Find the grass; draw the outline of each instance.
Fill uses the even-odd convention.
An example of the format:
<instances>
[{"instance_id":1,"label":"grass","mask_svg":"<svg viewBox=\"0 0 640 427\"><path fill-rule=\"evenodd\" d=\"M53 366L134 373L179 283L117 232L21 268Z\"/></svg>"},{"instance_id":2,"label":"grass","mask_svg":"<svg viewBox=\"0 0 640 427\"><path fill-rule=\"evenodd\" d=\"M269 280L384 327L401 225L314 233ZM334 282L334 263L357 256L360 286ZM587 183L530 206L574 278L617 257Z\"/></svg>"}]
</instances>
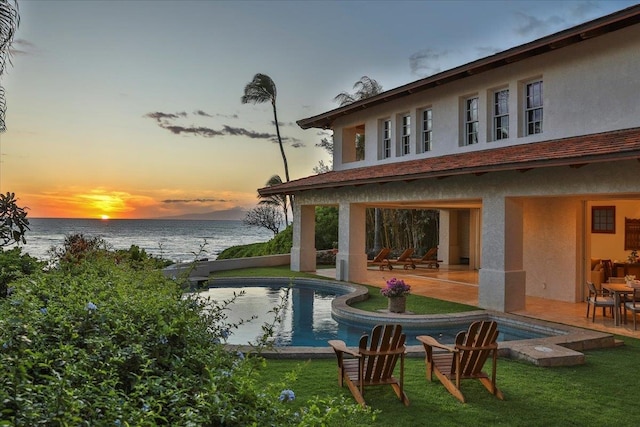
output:
<instances>
[{"instance_id":1,"label":"grass","mask_svg":"<svg viewBox=\"0 0 640 427\"><path fill-rule=\"evenodd\" d=\"M620 336L626 345L612 349L586 351L586 365L571 367L542 368L523 362L501 358L498 362L497 384L506 397L502 402L488 393L478 381L466 380L461 386L468 403L463 404L453 397L435 377L433 383L426 380L423 358L407 358L405 372L405 390L411 402L409 408L402 405L389 386L373 387L365 390L365 398L369 406L380 411L374 425L387 426L528 426L636 426L640 421L640 408L637 404L638 364L640 357L640 340ZM331 359L314 359L309 361L269 360L261 380L267 382L272 378L281 378L295 367L300 367L296 380L286 386L296 393L297 400L290 403L298 405L313 395L350 396L348 389L337 387L336 361ZM363 421L363 425L372 425Z\"/></svg>"},{"instance_id":2,"label":"grass","mask_svg":"<svg viewBox=\"0 0 640 427\"><path fill-rule=\"evenodd\" d=\"M640 407L637 403L638 365L640 358L640 340L627 337L618 336L626 345L615 348L585 351L586 364L572 367L541 368L522 361L500 358L498 362L497 384L506 397L501 401L489 394L478 381L468 380L462 382L462 390L468 401L464 405L453 397L435 377L433 383L426 380L423 358L407 358L405 366L405 390L411 402L409 408L401 404L389 386L366 388L365 398L369 406L379 411L376 422L372 425L406 427L423 426L559 426L634 426L640 424ZM319 359L294 361L269 359L259 379L264 383L283 378L294 369L298 377L286 385L296 393L296 400L289 403L297 407L313 396L351 396L347 388L339 388L337 384L337 369L335 359ZM407 309L416 313L443 313L478 309L473 307L410 294L407 303ZM312 274L291 272L287 266L280 268L264 268L215 273L214 277L319 277ZM369 286L370 300L358 304L358 308L372 311L386 307L386 300L379 292L378 288ZM371 425L370 421L363 420L361 426Z\"/></svg>"}]
</instances>

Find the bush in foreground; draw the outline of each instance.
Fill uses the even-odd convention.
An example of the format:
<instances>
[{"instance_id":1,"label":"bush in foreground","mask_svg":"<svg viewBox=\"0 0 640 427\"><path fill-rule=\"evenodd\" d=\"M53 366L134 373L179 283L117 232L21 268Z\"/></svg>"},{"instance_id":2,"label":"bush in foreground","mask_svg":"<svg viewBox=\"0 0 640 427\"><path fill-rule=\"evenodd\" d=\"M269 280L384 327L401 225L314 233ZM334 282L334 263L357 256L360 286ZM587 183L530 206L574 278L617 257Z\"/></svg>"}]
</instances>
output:
<instances>
[{"instance_id":1,"label":"bush in foreground","mask_svg":"<svg viewBox=\"0 0 640 427\"><path fill-rule=\"evenodd\" d=\"M286 403L279 400L282 390L287 388L284 379L276 379L266 388L254 382L255 372L263 368L263 360L257 355L246 355L226 350L223 344L231 326L225 323L228 302L213 303L183 295L178 285L164 278L160 272L116 263L109 257L100 257L90 261L74 259L74 268L57 268L47 272L38 271L11 283L11 291L7 298L0 300L0 394L0 425L57 425L134 426L169 425L183 426L320 425L342 424L351 416L361 417L363 413L346 404L318 411L318 401L310 401L310 407L294 414Z\"/></svg>"}]
</instances>

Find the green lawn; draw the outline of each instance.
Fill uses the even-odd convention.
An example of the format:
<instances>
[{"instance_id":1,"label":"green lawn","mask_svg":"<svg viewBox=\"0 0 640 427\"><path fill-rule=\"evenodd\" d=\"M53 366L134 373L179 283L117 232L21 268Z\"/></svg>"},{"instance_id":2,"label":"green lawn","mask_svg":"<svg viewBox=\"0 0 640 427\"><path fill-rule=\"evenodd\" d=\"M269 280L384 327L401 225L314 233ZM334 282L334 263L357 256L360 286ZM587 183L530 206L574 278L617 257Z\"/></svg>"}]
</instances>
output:
<instances>
[{"instance_id":1,"label":"green lawn","mask_svg":"<svg viewBox=\"0 0 640 427\"><path fill-rule=\"evenodd\" d=\"M380 411L374 425L387 426L585 426L634 426L640 424L640 408L637 389L640 379L640 340L627 337L615 337L626 345L611 349L593 350L586 352L586 364L573 367L541 368L524 362L500 358L498 362L497 386L504 392L505 400L501 401L489 394L477 381L467 380L461 384L468 403L463 404L449 394L435 377L433 382L426 381L424 362L422 358L407 358L405 374L405 390L412 403L408 408L401 404L389 386L372 387L365 391L365 398L369 406ZM259 380L265 383L280 380L293 370L298 371L297 378L286 385L296 393L296 400L288 404L300 405L312 396L351 396L347 388L339 388L337 384L337 369L335 359L314 359L309 361L269 360ZM464 311L478 308L411 295L406 309L419 313ZM299 276L285 268L279 269L256 269L224 272L225 277L257 276L286 277ZM372 310L385 307L386 301L375 287L370 287L371 300L359 304L358 308ZM367 419L359 425L371 425ZM216 273L214 277L223 277L222 273Z\"/></svg>"},{"instance_id":2,"label":"green lawn","mask_svg":"<svg viewBox=\"0 0 640 427\"><path fill-rule=\"evenodd\" d=\"M405 375L405 390L411 402L409 408L402 405L388 385L365 389L365 398L369 406L380 411L375 424L382 426L537 426L637 426L640 422L637 388L640 377L640 340L619 336L626 345L612 349L590 351L586 353L586 364L574 367L542 368L527 363L501 358L498 362L497 384L506 397L502 402L488 393L478 381L466 380L461 384L467 403L463 404L453 397L435 377L433 383L426 380L423 358L407 358ZM303 366L296 380L287 385L298 397L291 404L299 403L314 395L350 395L348 388L338 388L336 362L332 359L314 361L268 360L262 379L281 378L296 366ZM367 421L361 425L370 425Z\"/></svg>"}]
</instances>

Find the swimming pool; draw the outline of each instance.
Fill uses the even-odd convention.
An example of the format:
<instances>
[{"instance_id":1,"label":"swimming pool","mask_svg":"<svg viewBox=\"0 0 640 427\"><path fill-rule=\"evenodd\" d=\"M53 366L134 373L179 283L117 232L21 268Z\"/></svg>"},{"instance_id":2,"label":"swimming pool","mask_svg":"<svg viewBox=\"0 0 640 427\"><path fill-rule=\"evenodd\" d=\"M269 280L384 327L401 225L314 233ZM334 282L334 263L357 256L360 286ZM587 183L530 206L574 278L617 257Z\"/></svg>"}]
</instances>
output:
<instances>
[{"instance_id":1,"label":"swimming pool","mask_svg":"<svg viewBox=\"0 0 640 427\"><path fill-rule=\"evenodd\" d=\"M407 345L418 345L416 335L431 335L446 343L452 343L458 331L467 329L472 320L468 316L438 317L434 319L428 319L424 316L399 315L385 318L372 313L364 312L358 316L345 316L333 307L335 298L342 299L353 292L353 288L342 283L318 280L295 279L290 284L287 279L252 279L216 279L213 286L200 294L205 297L210 297L215 300L223 300L231 298L235 292L245 291L244 295L238 298L229 311L228 323L233 323L256 316L257 320L241 325L238 329L232 330L228 340L229 344L245 345L249 342L255 342L256 338L262 334L262 324L273 321L273 314L268 312L279 305L283 296L288 295L287 303L283 309L283 321L276 327L275 345L281 347L326 347L329 339L341 339L351 346L356 345L362 334L369 333L374 325L391 321L402 323L407 337ZM552 335L547 331L535 329L524 324L514 325L499 322L499 341L508 341L547 337Z\"/></svg>"}]
</instances>

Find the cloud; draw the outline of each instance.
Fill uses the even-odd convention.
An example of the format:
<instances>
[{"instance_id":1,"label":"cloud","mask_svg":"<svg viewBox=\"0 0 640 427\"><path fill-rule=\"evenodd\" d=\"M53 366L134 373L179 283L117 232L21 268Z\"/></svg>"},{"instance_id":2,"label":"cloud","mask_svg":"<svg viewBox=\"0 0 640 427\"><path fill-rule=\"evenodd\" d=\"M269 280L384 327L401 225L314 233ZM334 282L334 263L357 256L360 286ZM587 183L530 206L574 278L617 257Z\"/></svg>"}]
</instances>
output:
<instances>
[{"instance_id":1,"label":"cloud","mask_svg":"<svg viewBox=\"0 0 640 427\"><path fill-rule=\"evenodd\" d=\"M166 204L181 203L214 203L219 202L223 203L228 202L232 202L233 200L220 199L206 198L198 198L194 199L170 199L162 200L161 202Z\"/></svg>"},{"instance_id":2,"label":"cloud","mask_svg":"<svg viewBox=\"0 0 640 427\"><path fill-rule=\"evenodd\" d=\"M492 47L476 47L475 49L478 55L478 57L482 58L490 56L495 54L504 50L504 49Z\"/></svg>"},{"instance_id":3,"label":"cloud","mask_svg":"<svg viewBox=\"0 0 640 427\"><path fill-rule=\"evenodd\" d=\"M266 132L259 132L244 128L227 125L223 125L220 130L204 126L186 126L175 124L174 121L179 119L188 117L187 112L168 113L156 111L156 112L147 113L143 117L149 118L155 120L161 128L165 129L176 135L188 135L205 137L209 138L226 135L233 136L244 136L253 139L262 139L277 142L277 135ZM290 142L293 148L305 147L302 141L296 138L286 137L282 138L283 142ZM213 117L212 115L202 110L197 110L192 114L203 117ZM237 115L224 117L233 117L237 118ZM215 116L223 116L218 114Z\"/></svg>"},{"instance_id":4,"label":"cloud","mask_svg":"<svg viewBox=\"0 0 640 427\"><path fill-rule=\"evenodd\" d=\"M156 112L152 112L154 113L149 113L144 116L145 117L151 118L159 122L160 123L171 120L177 119L181 117L185 117L187 116L186 112L170 113Z\"/></svg>"},{"instance_id":5,"label":"cloud","mask_svg":"<svg viewBox=\"0 0 640 427\"><path fill-rule=\"evenodd\" d=\"M521 12L516 12L517 21L516 32L518 34L525 37L546 35L555 31L553 30L568 24L565 19L559 16L554 15L541 19L534 16L525 14Z\"/></svg>"},{"instance_id":6,"label":"cloud","mask_svg":"<svg viewBox=\"0 0 640 427\"><path fill-rule=\"evenodd\" d=\"M591 15L600 11L599 5L594 1L583 1L575 4L570 8L571 15L577 19L581 20Z\"/></svg>"},{"instance_id":7,"label":"cloud","mask_svg":"<svg viewBox=\"0 0 640 427\"><path fill-rule=\"evenodd\" d=\"M253 139L270 139L275 137L275 134L257 132L248 130L243 128L239 128L233 127L227 125L223 125L224 132L229 135L236 136L246 136Z\"/></svg>"},{"instance_id":8,"label":"cloud","mask_svg":"<svg viewBox=\"0 0 640 427\"><path fill-rule=\"evenodd\" d=\"M446 58L450 53L448 50L440 51L428 48L412 54L409 58L410 71L414 74L424 77L435 74L441 71L440 61Z\"/></svg>"},{"instance_id":9,"label":"cloud","mask_svg":"<svg viewBox=\"0 0 640 427\"><path fill-rule=\"evenodd\" d=\"M28 55L32 53L37 50L36 46L32 43L24 39L15 39L12 43L10 49L10 54L23 55Z\"/></svg>"},{"instance_id":10,"label":"cloud","mask_svg":"<svg viewBox=\"0 0 640 427\"><path fill-rule=\"evenodd\" d=\"M211 138L211 137L225 135L225 133L221 131L206 127L198 126L200 127L187 127L175 125L161 124L161 127L168 130L174 134L180 135L181 134L191 134L195 136L201 136Z\"/></svg>"},{"instance_id":11,"label":"cloud","mask_svg":"<svg viewBox=\"0 0 640 427\"><path fill-rule=\"evenodd\" d=\"M296 126L296 124L292 122L285 123L283 122L278 122L278 124L280 127L291 126ZM275 121L273 119L271 122L272 125L275 125Z\"/></svg>"}]
</instances>

